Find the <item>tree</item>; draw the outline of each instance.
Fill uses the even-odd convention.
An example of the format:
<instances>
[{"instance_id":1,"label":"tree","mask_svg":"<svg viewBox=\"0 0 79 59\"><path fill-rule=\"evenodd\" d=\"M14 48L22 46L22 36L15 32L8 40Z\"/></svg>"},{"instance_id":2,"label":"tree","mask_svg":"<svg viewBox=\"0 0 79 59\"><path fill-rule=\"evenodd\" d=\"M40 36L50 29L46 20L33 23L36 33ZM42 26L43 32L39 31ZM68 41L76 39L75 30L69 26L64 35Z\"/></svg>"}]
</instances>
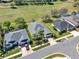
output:
<instances>
[{"instance_id":1,"label":"tree","mask_svg":"<svg viewBox=\"0 0 79 59\"><path fill-rule=\"evenodd\" d=\"M16 9L18 7L16 7L14 2L13 2L10 4L12 9Z\"/></svg>"},{"instance_id":2,"label":"tree","mask_svg":"<svg viewBox=\"0 0 79 59\"><path fill-rule=\"evenodd\" d=\"M0 24L0 57L3 58L3 54L6 52L3 51L3 47L4 37L4 32L2 31L4 31L2 27L2 24Z\"/></svg>"},{"instance_id":3,"label":"tree","mask_svg":"<svg viewBox=\"0 0 79 59\"><path fill-rule=\"evenodd\" d=\"M11 23L10 21L5 21L3 24L5 32L9 32L10 31L10 27Z\"/></svg>"},{"instance_id":4,"label":"tree","mask_svg":"<svg viewBox=\"0 0 79 59\"><path fill-rule=\"evenodd\" d=\"M36 31L38 32L33 35L33 39L36 41L36 45L42 45L42 43L46 43L47 41L44 36L44 31L42 30L38 30L40 31Z\"/></svg>"},{"instance_id":5,"label":"tree","mask_svg":"<svg viewBox=\"0 0 79 59\"><path fill-rule=\"evenodd\" d=\"M28 0L14 0L15 4L18 5L28 5L30 3L26 1ZM29 1L30 1L31 0L29 0Z\"/></svg>"},{"instance_id":6,"label":"tree","mask_svg":"<svg viewBox=\"0 0 79 59\"><path fill-rule=\"evenodd\" d=\"M45 30L39 30L38 33L39 39L40 37L40 41L41 45L43 43L45 43L44 31Z\"/></svg>"},{"instance_id":7,"label":"tree","mask_svg":"<svg viewBox=\"0 0 79 59\"><path fill-rule=\"evenodd\" d=\"M16 5L21 5L23 0L16 0L14 1Z\"/></svg>"},{"instance_id":8,"label":"tree","mask_svg":"<svg viewBox=\"0 0 79 59\"><path fill-rule=\"evenodd\" d=\"M64 8L62 8L59 10L61 16L62 15L66 15L68 11L68 9Z\"/></svg>"},{"instance_id":9,"label":"tree","mask_svg":"<svg viewBox=\"0 0 79 59\"><path fill-rule=\"evenodd\" d=\"M75 15L76 15L76 12L74 11L70 14Z\"/></svg>"},{"instance_id":10,"label":"tree","mask_svg":"<svg viewBox=\"0 0 79 59\"><path fill-rule=\"evenodd\" d=\"M19 17L21 18L17 18L15 21L18 26L18 29L22 29L27 28L27 25L25 20L23 19L25 18Z\"/></svg>"},{"instance_id":11,"label":"tree","mask_svg":"<svg viewBox=\"0 0 79 59\"><path fill-rule=\"evenodd\" d=\"M76 11L79 11L79 0L77 0L77 1L73 3L73 7L74 7Z\"/></svg>"},{"instance_id":12,"label":"tree","mask_svg":"<svg viewBox=\"0 0 79 59\"><path fill-rule=\"evenodd\" d=\"M79 9L79 1L75 1L77 2L74 2L73 7L78 7Z\"/></svg>"},{"instance_id":13,"label":"tree","mask_svg":"<svg viewBox=\"0 0 79 59\"><path fill-rule=\"evenodd\" d=\"M52 17L59 17L59 11L56 9L52 9L51 12Z\"/></svg>"},{"instance_id":14,"label":"tree","mask_svg":"<svg viewBox=\"0 0 79 59\"><path fill-rule=\"evenodd\" d=\"M50 15L46 15L42 17L44 23L45 22L47 23L52 22L51 17Z\"/></svg>"},{"instance_id":15,"label":"tree","mask_svg":"<svg viewBox=\"0 0 79 59\"><path fill-rule=\"evenodd\" d=\"M59 0L64 2L68 0Z\"/></svg>"},{"instance_id":16,"label":"tree","mask_svg":"<svg viewBox=\"0 0 79 59\"><path fill-rule=\"evenodd\" d=\"M34 40L36 45L39 45L40 43L40 39L38 35L39 34L33 34L33 40Z\"/></svg>"}]
</instances>

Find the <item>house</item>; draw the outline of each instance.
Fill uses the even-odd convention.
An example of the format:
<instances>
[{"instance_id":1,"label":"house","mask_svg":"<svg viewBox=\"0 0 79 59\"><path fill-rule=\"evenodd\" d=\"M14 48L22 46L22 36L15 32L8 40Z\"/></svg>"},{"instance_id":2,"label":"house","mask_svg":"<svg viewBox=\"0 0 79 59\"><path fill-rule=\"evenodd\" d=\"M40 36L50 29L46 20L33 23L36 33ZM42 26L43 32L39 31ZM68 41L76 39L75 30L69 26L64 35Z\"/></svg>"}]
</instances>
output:
<instances>
[{"instance_id":1,"label":"house","mask_svg":"<svg viewBox=\"0 0 79 59\"><path fill-rule=\"evenodd\" d=\"M1 2L10 2L14 0L12 0L1 0Z\"/></svg>"},{"instance_id":2,"label":"house","mask_svg":"<svg viewBox=\"0 0 79 59\"><path fill-rule=\"evenodd\" d=\"M44 24L36 22L33 22L29 24L28 27L29 30L32 36L41 30L45 31L44 32L44 36L47 38L52 36L52 34L47 27L44 26Z\"/></svg>"},{"instance_id":3,"label":"house","mask_svg":"<svg viewBox=\"0 0 79 59\"><path fill-rule=\"evenodd\" d=\"M52 23L56 26L56 29L60 32L64 31L65 30L70 30L74 29L74 26L73 26L65 21L58 20Z\"/></svg>"},{"instance_id":4,"label":"house","mask_svg":"<svg viewBox=\"0 0 79 59\"><path fill-rule=\"evenodd\" d=\"M26 45L24 44L29 44L30 39L29 38L27 33L25 29L23 29L16 31L7 33L6 35L5 33L4 40L4 51L7 51L14 48L18 46L24 47Z\"/></svg>"},{"instance_id":5,"label":"house","mask_svg":"<svg viewBox=\"0 0 79 59\"><path fill-rule=\"evenodd\" d=\"M75 28L78 27L79 27L79 14L77 14L76 15L65 17L60 17L65 20L63 21L65 21L70 24L74 26Z\"/></svg>"}]
</instances>

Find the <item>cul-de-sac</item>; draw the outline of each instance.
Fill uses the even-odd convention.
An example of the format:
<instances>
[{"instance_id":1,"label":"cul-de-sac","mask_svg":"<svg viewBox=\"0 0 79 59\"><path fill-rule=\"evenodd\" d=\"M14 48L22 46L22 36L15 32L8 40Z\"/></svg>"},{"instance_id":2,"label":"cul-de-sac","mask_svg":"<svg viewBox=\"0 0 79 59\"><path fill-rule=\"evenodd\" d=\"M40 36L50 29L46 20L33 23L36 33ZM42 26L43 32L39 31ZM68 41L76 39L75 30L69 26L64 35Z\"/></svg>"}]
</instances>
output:
<instances>
[{"instance_id":1,"label":"cul-de-sac","mask_svg":"<svg viewBox=\"0 0 79 59\"><path fill-rule=\"evenodd\" d=\"M0 0L0 59L79 59L79 0Z\"/></svg>"}]
</instances>

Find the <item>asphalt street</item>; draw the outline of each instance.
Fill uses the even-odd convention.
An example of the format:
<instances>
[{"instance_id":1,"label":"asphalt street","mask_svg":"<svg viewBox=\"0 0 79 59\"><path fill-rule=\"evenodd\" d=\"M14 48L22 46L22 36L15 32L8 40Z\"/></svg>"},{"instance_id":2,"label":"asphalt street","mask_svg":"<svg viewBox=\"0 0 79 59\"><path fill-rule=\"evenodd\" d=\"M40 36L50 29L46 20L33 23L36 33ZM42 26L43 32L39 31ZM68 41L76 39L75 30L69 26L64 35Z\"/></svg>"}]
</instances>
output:
<instances>
[{"instance_id":1,"label":"asphalt street","mask_svg":"<svg viewBox=\"0 0 79 59\"><path fill-rule=\"evenodd\" d=\"M79 59L79 55L76 50L76 47L79 42L79 37L74 37L76 38L71 38L70 40L66 40L63 42L61 42L55 45L46 47L47 48L40 49L40 50L33 53L27 56L25 56L21 58L18 59L40 59L48 55L55 53L63 53L69 56L73 59Z\"/></svg>"}]
</instances>

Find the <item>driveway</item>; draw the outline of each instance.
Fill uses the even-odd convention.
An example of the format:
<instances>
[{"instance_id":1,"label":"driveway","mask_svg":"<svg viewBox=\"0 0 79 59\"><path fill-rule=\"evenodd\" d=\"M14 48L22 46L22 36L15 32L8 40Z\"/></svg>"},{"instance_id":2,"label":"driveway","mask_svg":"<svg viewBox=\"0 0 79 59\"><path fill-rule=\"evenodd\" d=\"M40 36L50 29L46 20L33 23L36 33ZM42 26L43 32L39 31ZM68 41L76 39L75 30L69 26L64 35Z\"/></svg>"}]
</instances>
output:
<instances>
[{"instance_id":1,"label":"driveway","mask_svg":"<svg viewBox=\"0 0 79 59\"><path fill-rule=\"evenodd\" d=\"M57 44L53 46L49 46L43 49L40 49L40 50L33 53L27 56L20 58L18 59L41 59L46 56L51 54L58 53L63 53L69 56L73 59L79 59L79 55L76 50L76 46L78 42L79 44L79 37L76 37L69 40L66 40L63 42Z\"/></svg>"},{"instance_id":2,"label":"driveway","mask_svg":"<svg viewBox=\"0 0 79 59\"><path fill-rule=\"evenodd\" d=\"M79 32L78 32L74 30L75 31L71 31L71 35L72 33L74 37L75 37L79 36Z\"/></svg>"},{"instance_id":3,"label":"driveway","mask_svg":"<svg viewBox=\"0 0 79 59\"><path fill-rule=\"evenodd\" d=\"M23 47L21 48L22 56L26 56L32 53L33 53L33 51L30 45L29 46L29 50L26 49L26 47Z\"/></svg>"},{"instance_id":4,"label":"driveway","mask_svg":"<svg viewBox=\"0 0 79 59\"><path fill-rule=\"evenodd\" d=\"M52 38L48 38L48 40L51 46L57 44L57 42Z\"/></svg>"}]
</instances>

